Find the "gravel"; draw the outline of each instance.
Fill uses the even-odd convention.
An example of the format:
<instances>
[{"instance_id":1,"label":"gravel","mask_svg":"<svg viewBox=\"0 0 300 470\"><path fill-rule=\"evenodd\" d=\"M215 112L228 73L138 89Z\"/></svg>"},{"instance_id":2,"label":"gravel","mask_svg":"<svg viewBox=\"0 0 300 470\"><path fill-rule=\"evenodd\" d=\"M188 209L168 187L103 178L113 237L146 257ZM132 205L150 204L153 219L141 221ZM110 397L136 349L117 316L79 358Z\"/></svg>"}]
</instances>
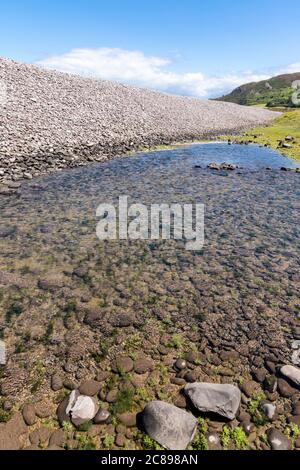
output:
<instances>
[{"instance_id":1,"label":"gravel","mask_svg":"<svg viewBox=\"0 0 300 470\"><path fill-rule=\"evenodd\" d=\"M80 166L93 162L103 161L131 150L183 141L189 141L222 133L236 131L256 125L266 124L278 114L267 110L245 107L229 103L209 101L160 93L110 82L45 70L35 66L0 58L0 85L2 92L0 104L0 183L12 180L27 179L64 168ZM3 102L3 92L6 88L6 98Z\"/></svg>"}]
</instances>

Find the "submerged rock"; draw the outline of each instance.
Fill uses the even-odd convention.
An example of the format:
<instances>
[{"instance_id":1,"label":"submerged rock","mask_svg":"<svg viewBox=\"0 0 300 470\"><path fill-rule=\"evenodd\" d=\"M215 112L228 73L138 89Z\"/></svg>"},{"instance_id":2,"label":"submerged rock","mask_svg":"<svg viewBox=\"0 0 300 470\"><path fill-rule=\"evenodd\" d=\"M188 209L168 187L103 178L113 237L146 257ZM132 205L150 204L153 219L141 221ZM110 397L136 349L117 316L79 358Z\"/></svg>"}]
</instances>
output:
<instances>
[{"instance_id":1,"label":"submerged rock","mask_svg":"<svg viewBox=\"0 0 300 470\"><path fill-rule=\"evenodd\" d=\"M199 411L207 413L214 413L231 420L235 418L239 409L241 400L241 391L235 386L227 384L201 383L186 384L185 392L193 404Z\"/></svg>"},{"instance_id":2,"label":"submerged rock","mask_svg":"<svg viewBox=\"0 0 300 470\"><path fill-rule=\"evenodd\" d=\"M271 446L272 450L283 450L281 451L291 450L291 443L289 439L280 431L274 428L273 428L269 430L268 429L267 434L268 440Z\"/></svg>"},{"instance_id":3,"label":"submerged rock","mask_svg":"<svg viewBox=\"0 0 300 470\"><path fill-rule=\"evenodd\" d=\"M14 227L8 227L0 226L0 238L5 238L10 236L14 234L16 230Z\"/></svg>"},{"instance_id":4,"label":"submerged rock","mask_svg":"<svg viewBox=\"0 0 300 470\"><path fill-rule=\"evenodd\" d=\"M152 439L156 441L165 448L169 450L185 450L192 441L195 435L197 427L197 419L189 413L181 409L167 403L158 401L153 401L146 406L142 415L142 421L146 432L150 437Z\"/></svg>"}]
</instances>

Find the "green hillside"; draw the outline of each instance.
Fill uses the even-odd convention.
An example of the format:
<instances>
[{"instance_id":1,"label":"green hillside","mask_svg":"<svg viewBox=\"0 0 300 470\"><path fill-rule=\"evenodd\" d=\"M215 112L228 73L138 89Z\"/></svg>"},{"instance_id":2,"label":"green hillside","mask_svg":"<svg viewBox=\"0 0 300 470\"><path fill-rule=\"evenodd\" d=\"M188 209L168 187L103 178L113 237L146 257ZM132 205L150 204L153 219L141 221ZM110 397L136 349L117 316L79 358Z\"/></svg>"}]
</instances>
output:
<instances>
[{"instance_id":1,"label":"green hillside","mask_svg":"<svg viewBox=\"0 0 300 470\"><path fill-rule=\"evenodd\" d=\"M236 103L238 104L251 106L258 105L264 105L268 107L296 107L291 100L291 96L295 90L292 87L292 83L297 80L300 80L300 72L297 73L282 75L263 81L246 84L237 88L229 94L216 99L216 100Z\"/></svg>"}]
</instances>

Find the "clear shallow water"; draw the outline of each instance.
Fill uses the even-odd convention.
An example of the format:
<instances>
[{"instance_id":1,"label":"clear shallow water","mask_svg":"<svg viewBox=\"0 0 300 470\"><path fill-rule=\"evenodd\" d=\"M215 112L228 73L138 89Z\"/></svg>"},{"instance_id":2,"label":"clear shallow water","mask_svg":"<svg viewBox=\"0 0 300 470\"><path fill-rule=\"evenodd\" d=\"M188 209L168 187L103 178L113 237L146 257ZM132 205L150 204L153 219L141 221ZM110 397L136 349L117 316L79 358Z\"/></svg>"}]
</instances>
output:
<instances>
[{"instance_id":1,"label":"clear shallow water","mask_svg":"<svg viewBox=\"0 0 300 470\"><path fill-rule=\"evenodd\" d=\"M205 144L197 144L170 151L165 151L165 155L162 153L151 152L148 156L151 160L158 156L166 163L174 163L174 159L180 157L181 161L176 162L176 164L183 165L203 165L204 167L213 162L220 164L224 162L233 164L245 168L254 170L269 167L275 169L283 167L292 168L297 168L300 164L294 161L271 149L254 145L230 145L223 143L217 143L214 142Z\"/></svg>"},{"instance_id":2,"label":"clear shallow water","mask_svg":"<svg viewBox=\"0 0 300 470\"><path fill-rule=\"evenodd\" d=\"M169 342L174 333L182 336L183 353L195 347L208 358L205 368L197 367L204 381L210 373L218 381L210 358L218 359L222 351L236 351L242 359L234 364L233 377L239 377L258 357L263 359L271 354L278 359L290 360L293 332L300 310L299 241L300 175L293 172L283 172L277 169L294 163L266 148L210 144L195 145L168 151L147 153L64 172L24 184L17 195L0 199L1 226L15 228L10 235L0 238L0 319L10 356L10 370L7 381L17 376L10 394L30 397L35 378L36 358L47 363L47 374L63 368L63 374L72 379L78 370L88 376L93 376L98 366L91 355L103 340L118 354L128 353L126 342L131 335L138 337L144 353L159 363L161 359L158 346ZM97 239L95 209L101 202L116 201L120 195L129 195L132 202L153 203L182 203L201 202L206 205L206 242L202 252L187 252L182 241L101 242ZM237 164L245 169L231 172L226 177L205 167L213 161ZM125 314L131 317L129 330L116 329L116 318ZM16 302L22 305L22 312L7 322L7 313ZM43 339L51 321L55 340ZM84 319L89 312L94 319L86 323ZM15 352L21 343L23 354ZM103 367L110 367L110 362L104 360ZM68 345L63 339L68 333ZM45 387L50 382L46 374ZM260 169L273 166L271 171Z\"/></svg>"}]
</instances>

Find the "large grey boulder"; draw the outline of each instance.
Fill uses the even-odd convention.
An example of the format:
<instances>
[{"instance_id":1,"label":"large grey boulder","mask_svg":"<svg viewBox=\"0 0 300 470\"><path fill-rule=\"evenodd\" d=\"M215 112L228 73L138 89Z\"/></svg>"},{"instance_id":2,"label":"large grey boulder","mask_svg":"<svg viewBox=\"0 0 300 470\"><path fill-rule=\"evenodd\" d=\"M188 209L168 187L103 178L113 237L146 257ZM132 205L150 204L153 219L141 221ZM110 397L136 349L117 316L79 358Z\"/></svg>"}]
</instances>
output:
<instances>
[{"instance_id":1,"label":"large grey boulder","mask_svg":"<svg viewBox=\"0 0 300 470\"><path fill-rule=\"evenodd\" d=\"M142 421L146 432L151 438L157 442L167 450L185 450L192 441L195 435L197 427L197 419L189 413L181 409L167 403L159 401L153 401L146 406L142 414Z\"/></svg>"},{"instance_id":2,"label":"large grey boulder","mask_svg":"<svg viewBox=\"0 0 300 470\"><path fill-rule=\"evenodd\" d=\"M241 391L235 386L228 384L200 383L187 384L185 388L185 393L191 401L194 406L200 411L206 413L214 413L231 420L235 418L239 409L241 400Z\"/></svg>"},{"instance_id":3,"label":"large grey boulder","mask_svg":"<svg viewBox=\"0 0 300 470\"><path fill-rule=\"evenodd\" d=\"M91 397L80 394L78 390L74 390L70 395L71 396L65 398L58 408L57 413L59 421L62 425L64 421L70 421L77 427L81 426L81 425L94 419L98 411L99 407L96 399Z\"/></svg>"},{"instance_id":4,"label":"large grey boulder","mask_svg":"<svg viewBox=\"0 0 300 470\"><path fill-rule=\"evenodd\" d=\"M294 384L299 387L300 387L300 369L290 365L286 365L281 368L280 371L283 376L288 379Z\"/></svg>"}]
</instances>

